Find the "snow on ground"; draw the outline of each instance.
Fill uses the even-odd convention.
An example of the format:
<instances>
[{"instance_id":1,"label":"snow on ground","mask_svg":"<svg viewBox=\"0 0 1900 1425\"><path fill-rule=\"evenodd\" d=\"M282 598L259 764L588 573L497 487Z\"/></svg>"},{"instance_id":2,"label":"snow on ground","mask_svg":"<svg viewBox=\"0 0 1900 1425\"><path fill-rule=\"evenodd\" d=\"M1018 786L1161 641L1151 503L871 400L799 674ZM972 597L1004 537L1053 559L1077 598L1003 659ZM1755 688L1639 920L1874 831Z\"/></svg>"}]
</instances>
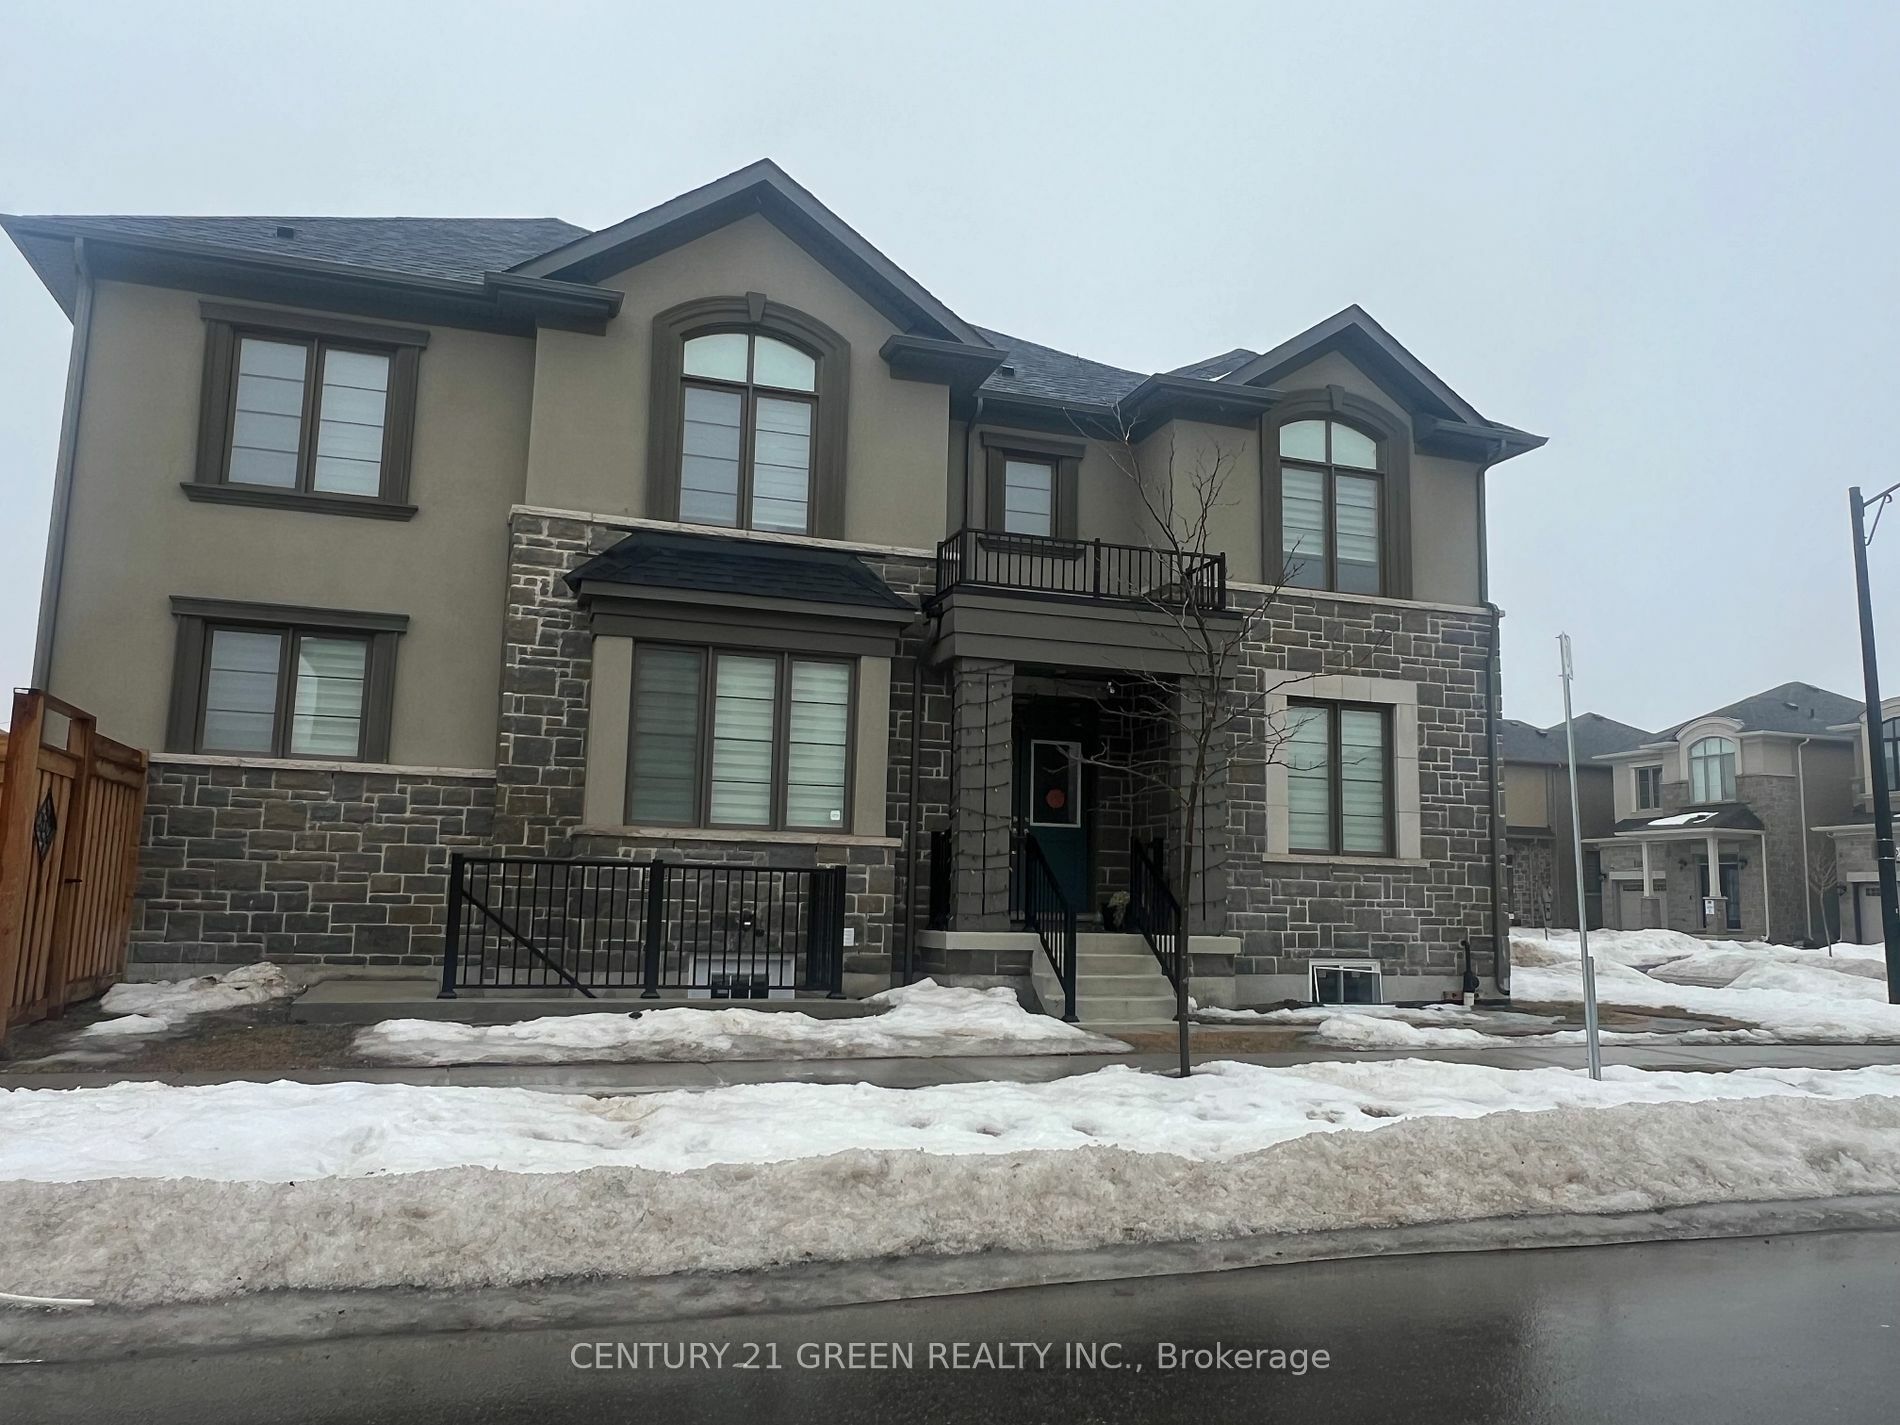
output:
<instances>
[{"instance_id":1,"label":"snow on ground","mask_svg":"<svg viewBox=\"0 0 1900 1425\"><path fill-rule=\"evenodd\" d=\"M1221 1063L1182 1081L1116 1067L1046 1085L981 1082L902 1091L859 1085L777 1084L600 1100L509 1090L354 1084L17 1090L0 1097L0 1216L11 1228L0 1290L131 1303L210 1298L279 1287L472 1286L587 1274L633 1275L993 1249L1039 1250L1563 1212L1625 1212L1688 1204L1900 1192L1900 1067L1677 1074L1610 1068L1601 1084L1574 1070L1518 1071L1403 1061L1273 1068Z\"/></svg>"},{"instance_id":2,"label":"snow on ground","mask_svg":"<svg viewBox=\"0 0 1900 1425\"><path fill-rule=\"evenodd\" d=\"M123 1020L115 1027L92 1025L88 1033L112 1035L152 1032L177 1025L197 1015L258 1004L294 995L298 990L279 966L261 961L220 975L164 982L121 982L108 989L100 1005L106 1015L125 1016L142 1022L135 1028Z\"/></svg>"},{"instance_id":3,"label":"snow on ground","mask_svg":"<svg viewBox=\"0 0 1900 1425\"><path fill-rule=\"evenodd\" d=\"M162 1017L138 1014L130 1014L121 1017L99 1020L87 1025L78 1031L81 1036L91 1038L107 1038L134 1037L161 1032L170 1027L170 1022Z\"/></svg>"},{"instance_id":4,"label":"snow on ground","mask_svg":"<svg viewBox=\"0 0 1900 1425\"><path fill-rule=\"evenodd\" d=\"M940 986L928 979L870 997L864 1002L883 1009L873 1016L825 1019L794 1011L678 1008L651 1010L636 1016L624 1012L544 1017L513 1024L482 1026L418 1020L389 1020L359 1032L353 1047L366 1056L403 1064L553 1063L1050 1054L1127 1052L1127 1045L1024 1009L1011 989Z\"/></svg>"},{"instance_id":5,"label":"snow on ground","mask_svg":"<svg viewBox=\"0 0 1900 1425\"><path fill-rule=\"evenodd\" d=\"M1753 942L1710 941L1667 930L1591 932L1598 1002L1613 1007L1691 1013L1726 1018L1755 1028L1748 1042L1872 1043L1900 1041L1900 1006L1888 1005L1876 946L1836 945L1831 954ZM1529 1002L1581 1003L1582 991L1578 939L1575 932L1518 932L1512 938L1512 997Z\"/></svg>"},{"instance_id":6,"label":"snow on ground","mask_svg":"<svg viewBox=\"0 0 1900 1425\"><path fill-rule=\"evenodd\" d=\"M1242 1155L1307 1133L1382 1127L1398 1118L1475 1116L1507 1110L1792 1096L1811 1100L1886 1095L1900 1103L1900 1065L1841 1071L1771 1068L1710 1075L1609 1068L1600 1083L1569 1069L1516 1070L1402 1059L1275 1068L1235 1063L1212 1065L1185 1081L1117 1066L1044 1084L987 1081L898 1090L860 1084L779 1083L595 1099L525 1090L377 1084L233 1083L196 1088L130 1082L96 1090L15 1090L0 1097L0 1178L60 1181L123 1176L275 1181L417 1172L465 1165L539 1174L618 1165L678 1173L716 1163L761 1163L865 1149L961 1154L1106 1146L1206 1160Z\"/></svg>"}]
</instances>

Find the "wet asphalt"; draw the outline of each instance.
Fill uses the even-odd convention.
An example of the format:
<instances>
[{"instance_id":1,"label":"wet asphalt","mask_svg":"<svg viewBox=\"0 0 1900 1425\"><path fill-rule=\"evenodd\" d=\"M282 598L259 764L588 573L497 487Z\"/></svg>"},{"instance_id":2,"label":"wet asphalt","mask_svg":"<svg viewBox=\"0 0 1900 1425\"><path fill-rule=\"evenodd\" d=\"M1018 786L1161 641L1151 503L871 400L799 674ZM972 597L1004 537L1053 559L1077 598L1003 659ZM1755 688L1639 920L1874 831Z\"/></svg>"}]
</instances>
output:
<instances>
[{"instance_id":1,"label":"wet asphalt","mask_svg":"<svg viewBox=\"0 0 1900 1425\"><path fill-rule=\"evenodd\" d=\"M574 1329L378 1337L207 1354L165 1354L162 1341L142 1342L149 1355L106 1363L0 1366L0 1419L25 1425L322 1422L669 1422L1138 1422L1588 1422L1730 1425L1900 1421L1900 1232L1846 1232L1763 1238L1408 1257L1271 1267L1194 1276L1032 1289L805 1312Z\"/></svg>"}]
</instances>

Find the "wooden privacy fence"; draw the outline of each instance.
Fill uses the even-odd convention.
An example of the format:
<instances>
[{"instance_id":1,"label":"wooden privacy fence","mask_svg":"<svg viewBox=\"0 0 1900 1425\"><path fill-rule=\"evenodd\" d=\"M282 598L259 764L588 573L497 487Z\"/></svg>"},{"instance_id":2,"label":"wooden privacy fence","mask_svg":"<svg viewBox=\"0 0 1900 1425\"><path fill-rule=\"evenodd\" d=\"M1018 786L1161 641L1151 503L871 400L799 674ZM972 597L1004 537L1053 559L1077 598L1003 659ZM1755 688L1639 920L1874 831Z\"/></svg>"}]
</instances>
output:
<instances>
[{"instance_id":1,"label":"wooden privacy fence","mask_svg":"<svg viewBox=\"0 0 1900 1425\"><path fill-rule=\"evenodd\" d=\"M14 693L11 725L0 737L0 963L0 1045L9 1026L61 1013L68 1004L100 993L124 974L145 791L148 754L98 734L94 717L35 689Z\"/></svg>"}]
</instances>

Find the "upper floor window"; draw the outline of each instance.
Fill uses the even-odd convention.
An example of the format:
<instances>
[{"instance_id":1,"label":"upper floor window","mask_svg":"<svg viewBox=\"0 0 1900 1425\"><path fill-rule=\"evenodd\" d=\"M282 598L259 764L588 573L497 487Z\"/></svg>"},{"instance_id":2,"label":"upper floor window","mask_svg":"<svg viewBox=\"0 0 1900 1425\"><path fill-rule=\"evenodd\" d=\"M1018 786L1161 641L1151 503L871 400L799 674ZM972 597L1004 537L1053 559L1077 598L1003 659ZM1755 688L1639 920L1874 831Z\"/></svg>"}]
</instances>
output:
<instances>
[{"instance_id":1,"label":"upper floor window","mask_svg":"<svg viewBox=\"0 0 1900 1425\"><path fill-rule=\"evenodd\" d=\"M1384 507L1382 443L1354 426L1332 419L1301 419L1279 426L1280 553L1285 581L1289 586L1376 595L1384 592L1382 511Z\"/></svg>"},{"instance_id":2,"label":"upper floor window","mask_svg":"<svg viewBox=\"0 0 1900 1425\"><path fill-rule=\"evenodd\" d=\"M1881 736L1881 754L1884 760L1886 786L1890 792L1900 791L1900 716L1883 720Z\"/></svg>"},{"instance_id":3,"label":"upper floor window","mask_svg":"<svg viewBox=\"0 0 1900 1425\"><path fill-rule=\"evenodd\" d=\"M810 532L812 449L817 403L817 360L812 355L774 337L745 332L719 332L690 337L682 347L683 420L679 517L689 523L800 533Z\"/></svg>"},{"instance_id":4,"label":"upper floor window","mask_svg":"<svg viewBox=\"0 0 1900 1425\"><path fill-rule=\"evenodd\" d=\"M185 487L192 496L250 503L276 503L341 512L404 516L414 512L406 500L417 353L428 333L203 304L209 331L197 479Z\"/></svg>"},{"instance_id":5,"label":"upper floor window","mask_svg":"<svg viewBox=\"0 0 1900 1425\"><path fill-rule=\"evenodd\" d=\"M849 345L822 323L756 295L693 301L656 316L648 480L649 512L657 517L706 526L799 534L841 536Z\"/></svg>"},{"instance_id":6,"label":"upper floor window","mask_svg":"<svg viewBox=\"0 0 1900 1425\"><path fill-rule=\"evenodd\" d=\"M1289 848L1296 852L1342 853L1381 856L1393 854L1393 786L1389 708L1317 702L1289 704L1286 725Z\"/></svg>"},{"instance_id":7,"label":"upper floor window","mask_svg":"<svg viewBox=\"0 0 1900 1425\"><path fill-rule=\"evenodd\" d=\"M180 626L168 746L174 751L279 758L305 758L338 761L387 760L395 638L407 625L402 616L321 611L181 598L172 601Z\"/></svg>"},{"instance_id":8,"label":"upper floor window","mask_svg":"<svg viewBox=\"0 0 1900 1425\"><path fill-rule=\"evenodd\" d=\"M1634 767L1635 797L1635 806L1637 810L1659 809L1662 805L1662 767L1658 765Z\"/></svg>"},{"instance_id":9,"label":"upper floor window","mask_svg":"<svg viewBox=\"0 0 1900 1425\"><path fill-rule=\"evenodd\" d=\"M1689 747L1689 761L1692 802L1707 803L1734 800L1736 793L1737 744L1732 740L1724 737L1710 736L1698 740Z\"/></svg>"}]
</instances>

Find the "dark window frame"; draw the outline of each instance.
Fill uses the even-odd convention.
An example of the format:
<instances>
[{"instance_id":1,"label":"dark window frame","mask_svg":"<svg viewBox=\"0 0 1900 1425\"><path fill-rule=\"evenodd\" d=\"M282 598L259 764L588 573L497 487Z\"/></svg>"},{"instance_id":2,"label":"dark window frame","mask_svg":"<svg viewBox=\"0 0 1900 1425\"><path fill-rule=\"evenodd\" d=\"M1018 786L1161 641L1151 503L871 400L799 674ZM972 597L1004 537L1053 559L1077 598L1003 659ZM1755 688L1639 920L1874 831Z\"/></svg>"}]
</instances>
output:
<instances>
[{"instance_id":1,"label":"dark window frame","mask_svg":"<svg viewBox=\"0 0 1900 1425\"><path fill-rule=\"evenodd\" d=\"M633 676L630 681L626 778L622 799L623 824L709 831L851 835L855 814L859 699L860 693L858 659L845 656L772 647L658 638L635 640ZM635 752L640 729L639 706L631 691L638 685L638 661L649 648L692 652L700 655L694 815L688 820L633 818ZM711 821L713 731L716 718L716 661L721 655L771 658L776 664L772 742L773 755L769 821L760 824ZM817 663L845 667L847 674L845 773L841 818L833 828L788 825L791 671L793 663Z\"/></svg>"},{"instance_id":2,"label":"dark window frame","mask_svg":"<svg viewBox=\"0 0 1900 1425\"><path fill-rule=\"evenodd\" d=\"M724 390L739 389L727 384L684 374L684 344L693 337L729 332L775 338L803 351L817 363L813 393L799 393L745 384L770 396L814 401L806 536L843 538L851 352L847 340L818 319L753 292L744 296L697 299L666 310L653 319L646 498L650 517L679 523L685 390L688 383ZM734 526L694 526L698 528L749 531L751 399L744 403L738 520Z\"/></svg>"},{"instance_id":3,"label":"dark window frame","mask_svg":"<svg viewBox=\"0 0 1900 1425\"><path fill-rule=\"evenodd\" d=\"M1323 710L1327 718L1330 847L1320 848L1299 845L1294 841L1289 817L1288 849L1292 854L1381 859L1397 859L1398 853L1396 829L1397 819L1395 761L1395 717L1392 705L1343 700L1305 698L1288 700L1288 713L1301 709ZM1381 720L1385 850L1376 852L1344 849L1343 822L1343 786L1342 711L1362 711L1377 714Z\"/></svg>"},{"instance_id":4,"label":"dark window frame","mask_svg":"<svg viewBox=\"0 0 1900 1425\"><path fill-rule=\"evenodd\" d=\"M1398 414L1373 401L1332 385L1321 389L1292 392L1278 402L1260 423L1261 467L1265 475L1262 503L1262 573L1265 583L1282 587L1286 570L1282 521L1284 467L1319 470L1333 468L1290 457L1283 461L1279 452L1281 427L1308 419L1339 421L1375 441L1380 465L1376 472L1345 467L1345 474L1375 478L1379 484L1380 585L1378 594L1347 593L1345 597L1403 599L1412 598L1410 495L1411 431ZM1325 484L1328 526L1325 589L1283 584L1288 593L1317 596L1336 593L1336 482L1329 474Z\"/></svg>"},{"instance_id":5,"label":"dark window frame","mask_svg":"<svg viewBox=\"0 0 1900 1425\"><path fill-rule=\"evenodd\" d=\"M1739 741L1722 733L1710 733L1697 738L1686 750L1689 773L1689 796L1691 805L1712 805L1735 800L1738 793L1739 763ZM1697 769L1700 762L1714 763L1717 767L1717 795L1708 797L1698 795ZM1698 756L1696 749L1710 743L1721 743L1727 750ZM1725 761L1729 764L1724 772L1720 765Z\"/></svg>"},{"instance_id":6,"label":"dark window frame","mask_svg":"<svg viewBox=\"0 0 1900 1425\"><path fill-rule=\"evenodd\" d=\"M182 487L194 500L407 520L417 512L409 497L420 351L429 343L428 331L208 302L199 304L206 331L195 476ZM229 480L231 445L235 422L239 343L246 336L279 343L304 345L308 352L297 458L297 485L291 489ZM313 485L322 390L322 359L329 350L381 355L389 358L379 490L375 496L316 490Z\"/></svg>"},{"instance_id":7,"label":"dark window frame","mask_svg":"<svg viewBox=\"0 0 1900 1425\"><path fill-rule=\"evenodd\" d=\"M393 712L396 646L409 621L403 615L176 597L171 600L176 626L173 678L167 721L166 747L168 752L319 763L336 762L388 763ZM221 628L283 635L272 752L240 752L206 748L203 743L206 696L212 633ZM287 698L294 698L293 656L297 637L361 638L368 644L357 756L291 754Z\"/></svg>"},{"instance_id":8,"label":"dark window frame","mask_svg":"<svg viewBox=\"0 0 1900 1425\"><path fill-rule=\"evenodd\" d=\"M1045 439L1011 433L985 431L980 438L985 453L984 532L1000 538L1048 538L1071 541L1078 540L1078 504L1079 466L1084 447L1080 443ZM1004 530L1006 470L1009 460L1044 465L1052 470L1051 530L1046 537Z\"/></svg>"},{"instance_id":9,"label":"dark window frame","mask_svg":"<svg viewBox=\"0 0 1900 1425\"><path fill-rule=\"evenodd\" d=\"M1639 811L1662 809L1663 766L1659 764L1646 764L1633 767L1634 787L1634 808ZM1653 796L1645 796L1646 781L1653 786Z\"/></svg>"},{"instance_id":10,"label":"dark window frame","mask_svg":"<svg viewBox=\"0 0 1900 1425\"><path fill-rule=\"evenodd\" d=\"M1875 755L1883 760L1885 772L1888 792L1900 791L1900 785L1895 784L1900 780L1900 716L1885 718L1881 724L1881 731Z\"/></svg>"},{"instance_id":11,"label":"dark window frame","mask_svg":"<svg viewBox=\"0 0 1900 1425\"><path fill-rule=\"evenodd\" d=\"M782 337L747 326L727 327L715 326L695 330L682 340L682 355L685 342L707 335L738 334L747 337L747 378L741 382L681 373L679 418L683 432L686 392L693 389L736 395L740 398L740 440L735 524L729 526L705 525L710 529L752 530L752 502L756 489L755 456L756 452L758 405L761 398L805 405L811 410L806 495L806 524L803 530L771 529L763 532L779 534L811 534L815 515L816 435L821 403L814 378L814 389L808 392L762 385L754 377L758 339L780 340L813 358L815 368L821 357ZM683 470L676 473L676 480L683 481Z\"/></svg>"}]
</instances>

